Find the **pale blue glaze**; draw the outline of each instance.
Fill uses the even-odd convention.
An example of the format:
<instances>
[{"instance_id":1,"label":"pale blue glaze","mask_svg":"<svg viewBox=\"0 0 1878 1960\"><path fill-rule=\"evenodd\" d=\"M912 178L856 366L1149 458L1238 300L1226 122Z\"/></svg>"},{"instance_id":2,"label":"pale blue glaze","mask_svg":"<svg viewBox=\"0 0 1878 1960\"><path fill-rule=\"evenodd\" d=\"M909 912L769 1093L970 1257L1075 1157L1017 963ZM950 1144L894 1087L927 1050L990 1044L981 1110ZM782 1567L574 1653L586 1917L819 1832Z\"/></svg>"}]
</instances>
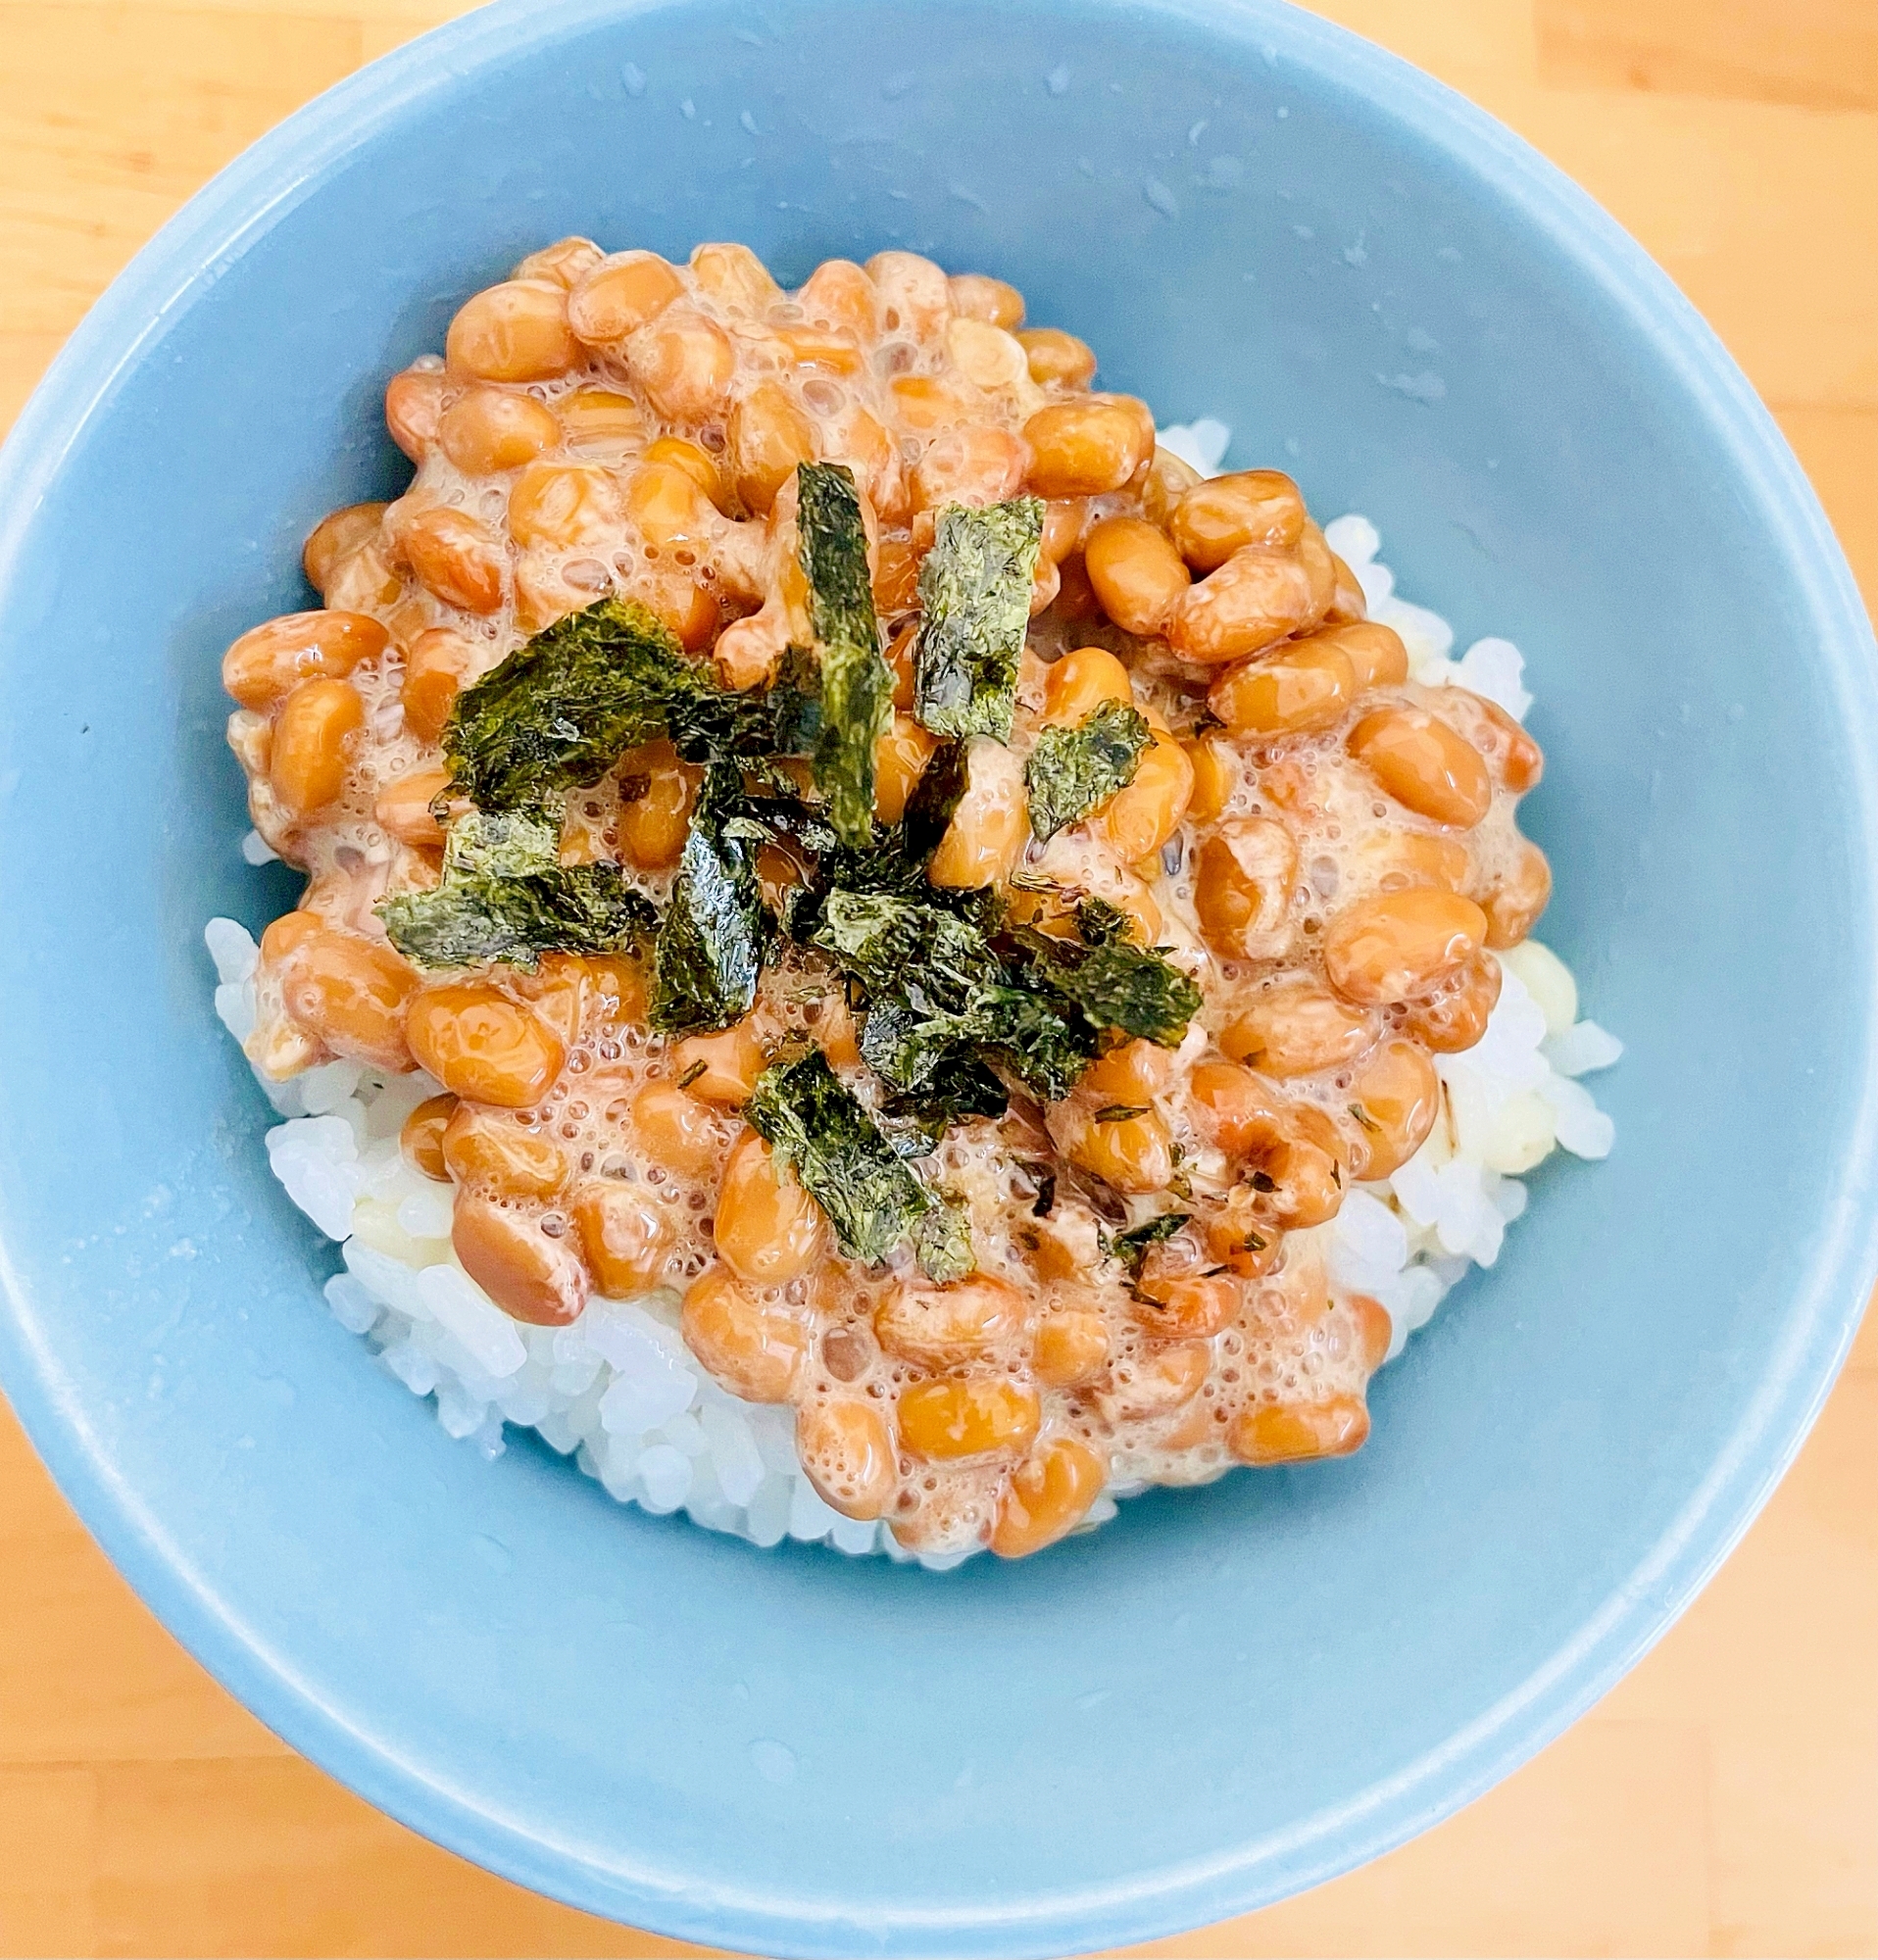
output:
<instances>
[{"instance_id":1,"label":"pale blue glaze","mask_svg":"<svg viewBox=\"0 0 1878 1960\"><path fill-rule=\"evenodd\" d=\"M1471 1798L1564 1727L1661 1633L1741 1532L1797 1446L1847 1343L1873 1262L1873 649L1846 567L1788 449L1707 330L1609 220L1485 116L1359 41L1279 6L1074 0L630 5L499 5L378 65L295 117L198 196L120 280L56 364L0 463L0 1361L12 1399L88 1525L173 1631L279 1734L415 1827L530 1886L666 1933L779 1952L1039 1953L1147 1936L1272 1900L1376 1854ZM330 1256L266 1174L263 1104L212 1015L200 922L220 910L261 923L288 889L239 864L239 773L223 749L217 657L236 630L304 600L295 553L319 514L405 480L375 414L385 373L440 341L453 307L531 246L572 230L680 255L702 237L746 239L789 281L823 256L902 244L1010 277L1167 416L1223 416L1238 460L1293 467L1319 513L1369 513L1410 596L1525 648L1550 772L1528 812L1559 874L1547 932L1630 1054L1599 1086L1620 1135L1607 1165L1549 1165L1497 1271L1463 1290L1374 1390L1375 1440L1351 1463L1147 1498L1099 1535L1013 1569L983 1560L948 1578L738 1544L622 1510L542 1449L484 1465L370 1363L318 1298Z\"/></svg>"}]
</instances>

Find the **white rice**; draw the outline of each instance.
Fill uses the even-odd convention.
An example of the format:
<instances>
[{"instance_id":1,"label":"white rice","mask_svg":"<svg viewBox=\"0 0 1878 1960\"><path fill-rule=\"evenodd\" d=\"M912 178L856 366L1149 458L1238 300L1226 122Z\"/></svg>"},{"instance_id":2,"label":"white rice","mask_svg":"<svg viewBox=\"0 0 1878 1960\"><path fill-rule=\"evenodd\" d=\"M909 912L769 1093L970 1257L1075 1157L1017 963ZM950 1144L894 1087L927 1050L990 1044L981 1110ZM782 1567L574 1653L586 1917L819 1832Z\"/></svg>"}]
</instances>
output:
<instances>
[{"instance_id":1,"label":"white rice","mask_svg":"<svg viewBox=\"0 0 1878 1960\"><path fill-rule=\"evenodd\" d=\"M455 1262L449 1243L451 1191L410 1168L398 1145L405 1115L439 1087L423 1073L391 1077L340 1060L263 1088L283 1121L266 1135L271 1166L295 1203L343 1249L345 1268L324 1287L330 1310L415 1395L433 1397L441 1426L490 1458L502 1453L506 1423L533 1430L619 1499L771 1546L784 1538L911 1560L882 1524L848 1520L821 1500L798 1466L789 1408L744 1403L717 1387L679 1337L679 1296L667 1290L627 1302L592 1298L575 1323L554 1330L511 1321ZM1443 1113L1420 1152L1386 1181L1353 1189L1335 1219L1315 1229L1334 1285L1377 1298L1393 1319L1392 1359L1472 1264L1491 1268L1529 1196L1519 1177L1559 1148L1586 1159L1608 1154L1613 1128L1577 1078L1617 1061L1622 1045L1593 1021L1579 1019L1574 976L1551 951L1532 939L1500 957L1504 987L1481 1043L1467 1053L1434 1057L1445 1090ZM1362 583L1370 615L1403 635L1416 682L1465 685L1521 717L1529 705L1519 651L1504 639L1482 639L1452 660L1453 631L1437 614L1395 598L1393 574L1375 559L1380 537L1364 517L1347 515L1324 533ZM204 934L217 969L216 1011L239 1043L254 1027L256 942L237 922L218 917ZM1217 467L1229 436L1222 424L1202 421L1161 439L1209 473ZM1087 1520L1104 1523L1134 1488L1112 1488ZM969 1553L918 1560L943 1569Z\"/></svg>"}]
</instances>

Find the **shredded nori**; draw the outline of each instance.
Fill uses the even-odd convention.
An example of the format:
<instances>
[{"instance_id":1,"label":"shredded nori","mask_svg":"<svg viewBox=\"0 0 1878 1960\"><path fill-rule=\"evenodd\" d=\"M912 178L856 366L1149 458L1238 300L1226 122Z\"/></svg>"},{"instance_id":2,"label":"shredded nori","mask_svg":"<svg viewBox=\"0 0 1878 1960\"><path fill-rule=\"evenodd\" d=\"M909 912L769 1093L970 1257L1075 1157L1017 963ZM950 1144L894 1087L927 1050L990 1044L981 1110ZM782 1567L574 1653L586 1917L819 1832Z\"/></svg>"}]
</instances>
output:
<instances>
[{"instance_id":1,"label":"shredded nori","mask_svg":"<svg viewBox=\"0 0 1878 1960\"><path fill-rule=\"evenodd\" d=\"M820 1049L811 1046L775 1061L759 1079L743 1114L827 1216L845 1255L868 1263L878 1263L911 1233L917 1232L920 1255L942 1268L934 1277L961 1277L972 1267L968 1231L962 1216L926 1188L862 1103L834 1073Z\"/></svg>"},{"instance_id":2,"label":"shredded nori","mask_svg":"<svg viewBox=\"0 0 1878 1960\"><path fill-rule=\"evenodd\" d=\"M614 953L642 942L658 924L657 911L645 897L626 885L618 868L607 864L560 865L556 825L538 814L469 812L457 818L447 831L441 881L434 890L399 894L376 907L393 946L416 965L435 969L503 962L532 970L545 952Z\"/></svg>"},{"instance_id":3,"label":"shredded nori","mask_svg":"<svg viewBox=\"0 0 1878 1960\"><path fill-rule=\"evenodd\" d=\"M539 808L569 788L592 787L629 750L666 735L688 760L736 756L754 761L800 752L818 726L815 702L804 693L802 668L787 662L772 687L741 693L721 687L708 663L691 660L669 629L637 602L610 597L555 622L457 697L442 738L453 793L488 812Z\"/></svg>"},{"instance_id":4,"label":"shredded nori","mask_svg":"<svg viewBox=\"0 0 1878 1960\"><path fill-rule=\"evenodd\" d=\"M1182 1212L1165 1212L1142 1225L1117 1234L1107 1240L1107 1250L1133 1272L1138 1271L1148 1249L1172 1238L1191 1220L1191 1214Z\"/></svg>"},{"instance_id":5,"label":"shredded nori","mask_svg":"<svg viewBox=\"0 0 1878 1960\"><path fill-rule=\"evenodd\" d=\"M874 746L891 721L891 675L880 653L858 493L844 466L803 465L798 477L800 551L815 646L791 649L767 689L731 693L641 605L610 598L548 628L459 697L444 737L452 789L477 807L452 826L442 886L384 906L393 941L423 964L531 963L543 950L611 951L648 934L658 915L615 867L558 864L559 797L598 781L625 752L663 734L706 772L653 955L651 1025L670 1035L723 1028L750 1011L773 930L755 873L757 849L775 842L808 869L785 903L782 929L840 967L861 1019L861 1053L885 1085L884 1130L816 1057L798 1057L768 1072L764 1116L834 1221L845 1249L897 1243L914 1229L929 1271L969 1270L964 1223L904 1166L953 1121L1005 1112L1013 1081L1045 1101L1063 1099L1117 1034L1176 1045L1200 1003L1199 991L1159 954L1128 944L1128 917L1100 899L1077 906L1078 944L1011 925L995 893L936 890L924 870L967 785L966 737L1009 738L1044 507L1035 498L942 514L919 582L925 615L916 654L916 712L943 736L901 823L878 830L872 820ZM1076 730L1046 731L1026 772L1040 837L1077 818L1130 779L1149 732L1132 708L1105 703ZM781 757L812 756L818 799L805 800L776 765Z\"/></svg>"},{"instance_id":6,"label":"shredded nori","mask_svg":"<svg viewBox=\"0 0 1878 1960\"><path fill-rule=\"evenodd\" d=\"M1061 940L1008 923L995 897L885 880L872 889L826 883L818 881L796 895L784 917L791 937L827 955L862 991L862 1055L896 1093L897 1106L925 1123L1003 1113L1008 1102L1001 1069L1046 1101L1062 1100L1116 1032L1175 1047L1200 1004L1199 989L1160 955L1108 938L1108 910L1126 927L1127 916L1108 906L1087 915L1096 944Z\"/></svg>"},{"instance_id":7,"label":"shredded nori","mask_svg":"<svg viewBox=\"0 0 1878 1960\"><path fill-rule=\"evenodd\" d=\"M1023 649L1045 509L1040 499L1025 497L979 510L947 505L938 515L934 541L921 565L918 586L923 617L915 647L915 716L930 732L955 738L986 734L1008 742L1013 728L1017 668Z\"/></svg>"},{"instance_id":8,"label":"shredded nori","mask_svg":"<svg viewBox=\"0 0 1878 1960\"><path fill-rule=\"evenodd\" d=\"M976 1117L1001 1117L1009 1107L1009 1090L983 1052L973 1045L980 1029L964 1017L939 1013L925 1017L908 1004L889 1000L875 1003L865 1017L860 1044L864 1058L890 1088L889 1110L920 1126L935 1144L949 1124Z\"/></svg>"},{"instance_id":9,"label":"shredded nori","mask_svg":"<svg viewBox=\"0 0 1878 1960\"><path fill-rule=\"evenodd\" d=\"M825 953L877 997L889 996L914 983L932 1006L953 1013L964 1011L978 991L1002 978L1001 966L979 930L965 919L943 907L883 892L857 892L836 888L822 900L819 917L805 942Z\"/></svg>"},{"instance_id":10,"label":"shredded nori","mask_svg":"<svg viewBox=\"0 0 1878 1960\"><path fill-rule=\"evenodd\" d=\"M1135 931L1135 921L1130 915L1110 902L1095 896L1079 902L1075 909L1076 930L1085 944L1094 947L1127 942Z\"/></svg>"},{"instance_id":11,"label":"shredded nori","mask_svg":"<svg viewBox=\"0 0 1878 1960\"><path fill-rule=\"evenodd\" d=\"M860 503L852 471L842 465L804 463L797 468L800 562L807 582L818 671L819 712L814 753L815 784L826 799L829 823L843 843L859 847L871 841L876 746L892 722L892 675L881 654Z\"/></svg>"},{"instance_id":12,"label":"shredded nori","mask_svg":"<svg viewBox=\"0 0 1878 1960\"><path fill-rule=\"evenodd\" d=\"M915 1256L928 1278L941 1284L963 1279L975 1270L977 1263L970 1236L968 1212L962 1202L938 1195L915 1231Z\"/></svg>"},{"instance_id":13,"label":"shredded nori","mask_svg":"<svg viewBox=\"0 0 1878 1960\"><path fill-rule=\"evenodd\" d=\"M926 863L949 822L966 784L961 745L947 744L935 752L899 825L878 827L867 845L850 846L837 834L822 805L807 803L781 780L745 797L745 813L774 841L815 860L812 887L796 889L789 903L794 912L806 907L812 917L821 895L834 888L858 892L891 892L937 902L952 896L935 890L926 878ZM958 895L967 903L977 902L978 895Z\"/></svg>"},{"instance_id":14,"label":"shredded nori","mask_svg":"<svg viewBox=\"0 0 1878 1960\"><path fill-rule=\"evenodd\" d=\"M1141 757L1153 738L1146 718L1130 705L1106 699L1075 728L1049 725L1041 730L1025 767L1030 822L1037 839L1047 842L1057 831L1090 813L1134 780Z\"/></svg>"},{"instance_id":15,"label":"shredded nori","mask_svg":"<svg viewBox=\"0 0 1878 1960\"><path fill-rule=\"evenodd\" d=\"M1065 1096L1098 1048L1098 1033L1071 1004L1067 1012L1038 990L1017 983L992 944L997 918L980 895L958 895L958 908L940 902L942 895L927 886L924 898L837 888L792 913L791 928L805 943L826 954L865 990L867 1005L860 1039L864 1057L917 1114L930 1118L1003 1113L1009 1098L993 1064L1001 1061L1035 1092L1053 1100Z\"/></svg>"},{"instance_id":16,"label":"shredded nori","mask_svg":"<svg viewBox=\"0 0 1878 1960\"><path fill-rule=\"evenodd\" d=\"M813 656L800 647L788 647L769 689L769 727L774 757L813 757L820 740L822 725L820 674ZM746 754L742 756L747 767L765 759Z\"/></svg>"},{"instance_id":17,"label":"shredded nori","mask_svg":"<svg viewBox=\"0 0 1878 1960\"><path fill-rule=\"evenodd\" d=\"M718 1030L741 1018L752 1006L770 925L755 872L756 854L765 833L743 813L741 778L734 764L718 761L708 764L655 950L649 1019L654 1030L674 1034Z\"/></svg>"},{"instance_id":18,"label":"shredded nori","mask_svg":"<svg viewBox=\"0 0 1878 1960\"><path fill-rule=\"evenodd\" d=\"M455 699L442 740L453 791L489 812L542 808L559 792L597 783L624 752L667 732L673 697L684 688L690 666L675 637L641 605L610 598L566 617L519 648Z\"/></svg>"},{"instance_id":19,"label":"shredded nori","mask_svg":"<svg viewBox=\"0 0 1878 1960\"><path fill-rule=\"evenodd\" d=\"M1200 988L1157 952L1113 941L1092 947L1055 938L1020 926L1009 932L1019 973L1033 984L1076 1007L1097 1030L1114 1030L1168 1048L1178 1047L1204 1000Z\"/></svg>"}]
</instances>

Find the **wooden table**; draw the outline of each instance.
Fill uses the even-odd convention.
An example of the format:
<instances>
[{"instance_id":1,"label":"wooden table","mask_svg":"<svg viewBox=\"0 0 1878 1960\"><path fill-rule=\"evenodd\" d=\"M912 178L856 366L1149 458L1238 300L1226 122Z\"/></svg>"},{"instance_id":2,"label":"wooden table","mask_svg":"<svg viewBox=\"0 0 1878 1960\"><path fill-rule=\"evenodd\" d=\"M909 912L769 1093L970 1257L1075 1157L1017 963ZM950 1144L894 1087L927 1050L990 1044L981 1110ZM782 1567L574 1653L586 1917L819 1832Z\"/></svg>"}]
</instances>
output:
<instances>
[{"instance_id":1,"label":"wooden table","mask_svg":"<svg viewBox=\"0 0 1878 1960\"><path fill-rule=\"evenodd\" d=\"M1171 1955L1870 1954L1878 1950L1878 1315L1796 1468L1715 1584L1648 1660L1567 1737L1469 1810L1390 1857L1287 1905L1143 1950ZM379 1815L290 1752L204 1675L155 1623L90 1543L0 1406L0 1954L665 1954L696 1950L564 1910L470 1867ZM1773 408L1823 496L1871 601L1878 598L1878 14L1869 0L1332 0L1323 10L1450 81L1536 142L1618 216L1705 310ZM0 428L81 314L145 237L214 170L321 87L462 7L453 0L0 0Z\"/></svg>"}]
</instances>

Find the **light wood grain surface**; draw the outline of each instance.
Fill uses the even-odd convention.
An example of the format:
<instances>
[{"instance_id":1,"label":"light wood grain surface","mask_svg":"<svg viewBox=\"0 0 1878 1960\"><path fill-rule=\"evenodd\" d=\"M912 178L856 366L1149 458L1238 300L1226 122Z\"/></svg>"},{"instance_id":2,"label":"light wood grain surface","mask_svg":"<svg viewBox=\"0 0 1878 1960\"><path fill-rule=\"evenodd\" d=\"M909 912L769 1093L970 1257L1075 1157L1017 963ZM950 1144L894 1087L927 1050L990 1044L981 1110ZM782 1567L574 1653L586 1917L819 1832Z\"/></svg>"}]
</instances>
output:
<instances>
[{"instance_id":1,"label":"light wood grain surface","mask_svg":"<svg viewBox=\"0 0 1878 1960\"><path fill-rule=\"evenodd\" d=\"M1563 1740L1465 1813L1365 1870L1264 1913L1139 1950L1173 1955L1870 1955L1878 1951L1878 1317L1873 1318L1798 1466L1712 1587L1643 1666ZM699 1951L564 1910L470 1867L386 1820L286 1749L186 1658L101 1558L0 1406L0 1954L663 1954ZM1439 74L1533 140L1619 217L1707 315L1772 407L1823 496L1871 603L1878 600L1878 11L1869 0L1334 0L1322 10ZM460 8L449 0L0 0L0 428L86 308L146 236L211 172L314 92Z\"/></svg>"}]
</instances>

